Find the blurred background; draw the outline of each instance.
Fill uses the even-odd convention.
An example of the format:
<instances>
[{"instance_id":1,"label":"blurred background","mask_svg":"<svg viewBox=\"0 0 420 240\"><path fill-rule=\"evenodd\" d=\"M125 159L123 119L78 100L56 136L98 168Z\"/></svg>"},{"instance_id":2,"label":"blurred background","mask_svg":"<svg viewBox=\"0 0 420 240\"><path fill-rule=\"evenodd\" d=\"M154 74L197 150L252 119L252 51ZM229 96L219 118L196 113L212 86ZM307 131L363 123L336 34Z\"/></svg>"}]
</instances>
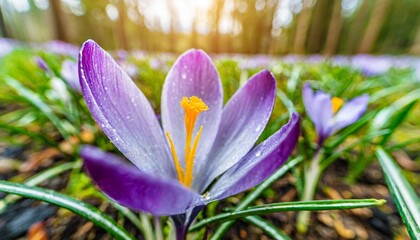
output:
<instances>
[{"instance_id":1,"label":"blurred background","mask_svg":"<svg viewBox=\"0 0 420 240\"><path fill-rule=\"evenodd\" d=\"M108 49L123 49L127 50L138 49L149 51L181 52L189 48L200 48L213 53L277 54L298 54L349 55L361 53L380 54L405 54L420 55L420 1L416 0L237 0L51 0L0 0L0 28L2 37L17 39L27 42L44 42L55 39L79 45L87 39L92 38Z\"/></svg>"}]
</instances>

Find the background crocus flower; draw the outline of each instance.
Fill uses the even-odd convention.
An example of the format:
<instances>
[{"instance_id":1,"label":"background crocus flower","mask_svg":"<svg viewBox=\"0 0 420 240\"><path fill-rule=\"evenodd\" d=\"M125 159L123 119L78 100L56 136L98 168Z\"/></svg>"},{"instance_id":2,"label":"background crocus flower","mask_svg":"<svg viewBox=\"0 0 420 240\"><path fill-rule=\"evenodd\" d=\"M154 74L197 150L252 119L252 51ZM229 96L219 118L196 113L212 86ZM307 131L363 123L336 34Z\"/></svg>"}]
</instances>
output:
<instances>
[{"instance_id":1,"label":"background crocus flower","mask_svg":"<svg viewBox=\"0 0 420 240\"><path fill-rule=\"evenodd\" d=\"M85 161L85 167L89 175L104 193L117 202L134 210L140 210L156 215L171 215L175 222L178 239L183 239L191 222L202 208L209 202L225 198L255 186L273 173L290 155L297 142L299 131L299 118L297 114L293 114L289 122L265 141L253 148L268 121L274 104L276 85L273 75L266 70L254 75L231 99L223 108L223 94L219 75L210 59L202 50L191 50L180 56L168 74L163 88L161 110L162 128L157 120L151 106L144 95L109 55L92 40L88 40L82 47L79 57L79 72L83 95L93 116L104 132L116 146L135 166L125 164L120 158L91 146L82 147L81 154ZM219 176L217 182L208 190L208 186Z\"/></svg>"},{"instance_id":2,"label":"background crocus flower","mask_svg":"<svg viewBox=\"0 0 420 240\"><path fill-rule=\"evenodd\" d=\"M16 47L18 47L22 45L19 41L13 39L5 38L1 38L0 36L0 58L8 54L13 51Z\"/></svg>"},{"instance_id":3,"label":"background crocus flower","mask_svg":"<svg viewBox=\"0 0 420 240\"><path fill-rule=\"evenodd\" d=\"M306 82L303 88L303 102L308 115L314 124L318 135L318 144L320 147L329 136L343 128L357 121L363 114L367 108L369 97L365 94L357 97L345 103L343 99L336 97L332 97L328 94L322 91L313 91L310 84Z\"/></svg>"},{"instance_id":4,"label":"background crocus flower","mask_svg":"<svg viewBox=\"0 0 420 240\"><path fill-rule=\"evenodd\" d=\"M79 47L75 45L65 42L58 40L54 40L41 44L40 47L41 49L47 52L48 52L60 55L74 57L72 58L77 58L79 50Z\"/></svg>"},{"instance_id":5,"label":"background crocus flower","mask_svg":"<svg viewBox=\"0 0 420 240\"><path fill-rule=\"evenodd\" d=\"M353 67L358 68L360 69L365 76L370 77L381 75L387 72L392 66L392 58L391 58L387 56L376 56L364 54L360 54L353 57L352 56L352 61L351 63Z\"/></svg>"},{"instance_id":6,"label":"background crocus flower","mask_svg":"<svg viewBox=\"0 0 420 240\"><path fill-rule=\"evenodd\" d=\"M75 61L67 59L63 61L61 68L61 75L63 79L67 82L68 86L75 91L80 93L81 91L80 83L78 73L78 65Z\"/></svg>"},{"instance_id":7,"label":"background crocus flower","mask_svg":"<svg viewBox=\"0 0 420 240\"><path fill-rule=\"evenodd\" d=\"M36 56L38 57L34 57L34 60L37 66L43 70L48 73L50 72L50 70L47 63L46 64L45 60L40 57Z\"/></svg>"}]
</instances>

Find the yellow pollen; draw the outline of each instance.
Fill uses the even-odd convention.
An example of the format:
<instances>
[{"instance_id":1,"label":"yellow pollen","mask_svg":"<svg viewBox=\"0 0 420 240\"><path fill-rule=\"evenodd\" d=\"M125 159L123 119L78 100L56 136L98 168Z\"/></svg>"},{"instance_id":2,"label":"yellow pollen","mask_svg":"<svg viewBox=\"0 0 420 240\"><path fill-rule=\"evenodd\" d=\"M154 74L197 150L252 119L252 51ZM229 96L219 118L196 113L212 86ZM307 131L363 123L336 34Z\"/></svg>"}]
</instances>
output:
<instances>
[{"instance_id":1,"label":"yellow pollen","mask_svg":"<svg viewBox=\"0 0 420 240\"><path fill-rule=\"evenodd\" d=\"M184 109L185 113L184 121L186 130L185 159L185 171L181 166L178 158L176 153L174 144L170 136L169 132L166 133L167 138L170 145L172 155L174 160L175 168L177 172L179 181L186 186L190 188L192 181L193 177L194 159L196 152L197 146L202 132L203 126L201 126L193 142L193 145L191 146L193 132L194 128L197 118L200 113L209 109L207 105L199 98L195 96L189 97L191 98L183 97L180 104Z\"/></svg>"},{"instance_id":2,"label":"yellow pollen","mask_svg":"<svg viewBox=\"0 0 420 240\"><path fill-rule=\"evenodd\" d=\"M341 108L344 103L344 100L340 98L336 97L334 97L331 99L332 109L332 110L334 114L338 112L337 111Z\"/></svg>"}]
</instances>

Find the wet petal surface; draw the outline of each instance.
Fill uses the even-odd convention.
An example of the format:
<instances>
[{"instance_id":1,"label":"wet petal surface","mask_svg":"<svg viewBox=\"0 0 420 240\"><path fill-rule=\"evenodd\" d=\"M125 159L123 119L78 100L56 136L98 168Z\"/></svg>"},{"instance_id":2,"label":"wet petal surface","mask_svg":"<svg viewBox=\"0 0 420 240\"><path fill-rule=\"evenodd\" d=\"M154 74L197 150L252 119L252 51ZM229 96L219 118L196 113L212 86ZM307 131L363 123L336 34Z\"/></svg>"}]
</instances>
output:
<instances>
[{"instance_id":1,"label":"wet petal surface","mask_svg":"<svg viewBox=\"0 0 420 240\"><path fill-rule=\"evenodd\" d=\"M85 100L94 118L104 132L119 150L140 169L146 172L166 176L175 177L175 170L169 153L169 149L161 128L157 120L154 112L148 101L144 95L127 75L116 63L111 56L92 40L88 40L82 47L79 58L79 70L80 82Z\"/></svg>"},{"instance_id":2,"label":"wet petal surface","mask_svg":"<svg viewBox=\"0 0 420 240\"><path fill-rule=\"evenodd\" d=\"M212 187L209 193L209 201L220 200L246 190L255 186L275 172L289 157L297 143L300 132L299 116L294 113L288 123L265 141L260 144L252 150L239 162L225 173Z\"/></svg>"},{"instance_id":3,"label":"wet petal surface","mask_svg":"<svg viewBox=\"0 0 420 240\"><path fill-rule=\"evenodd\" d=\"M92 179L106 195L120 204L136 211L144 211L158 216L163 215L171 215L180 214L201 203L199 195L175 181L171 179L161 178L142 172L134 166L130 166L118 157L112 154L106 153L95 147L89 146L84 146L81 151L81 155L84 160L85 168Z\"/></svg>"},{"instance_id":4,"label":"wet petal surface","mask_svg":"<svg viewBox=\"0 0 420 240\"><path fill-rule=\"evenodd\" d=\"M216 178L239 161L252 148L264 129L270 117L274 104L275 98L276 84L274 76L267 69L253 76L241 89L240 88L229 101L223 109L222 118L218 133L205 168L200 170L199 174L206 181L202 181L199 190L201 192Z\"/></svg>"}]
</instances>

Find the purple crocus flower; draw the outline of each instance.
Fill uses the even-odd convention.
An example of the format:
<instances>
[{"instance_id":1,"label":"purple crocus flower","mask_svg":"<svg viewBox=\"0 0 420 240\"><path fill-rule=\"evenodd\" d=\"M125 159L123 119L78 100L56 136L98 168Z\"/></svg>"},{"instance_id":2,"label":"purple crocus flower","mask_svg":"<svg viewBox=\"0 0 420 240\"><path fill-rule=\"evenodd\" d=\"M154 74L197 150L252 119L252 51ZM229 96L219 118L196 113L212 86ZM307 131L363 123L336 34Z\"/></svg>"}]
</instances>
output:
<instances>
[{"instance_id":1,"label":"purple crocus flower","mask_svg":"<svg viewBox=\"0 0 420 240\"><path fill-rule=\"evenodd\" d=\"M308 82L305 82L303 89L303 102L307 113L314 124L318 135L318 146L322 146L324 142L329 136L343 128L357 121L367 109L368 101L368 95L365 94L358 97L354 98L346 103L340 98L336 97L332 97L328 94L322 91L313 92L312 88Z\"/></svg>"},{"instance_id":2,"label":"purple crocus flower","mask_svg":"<svg viewBox=\"0 0 420 240\"><path fill-rule=\"evenodd\" d=\"M78 65L75 61L67 59L63 61L61 69L61 75L63 78L67 83L69 87L75 91L80 93L82 91L81 90L78 73Z\"/></svg>"},{"instance_id":3,"label":"purple crocus flower","mask_svg":"<svg viewBox=\"0 0 420 240\"><path fill-rule=\"evenodd\" d=\"M78 46L65 42L58 40L54 40L42 44L40 47L44 50L55 54L66 56L77 57L79 50Z\"/></svg>"},{"instance_id":4,"label":"purple crocus flower","mask_svg":"<svg viewBox=\"0 0 420 240\"><path fill-rule=\"evenodd\" d=\"M126 164L118 157L91 146L84 146L81 151L87 172L103 192L118 203L137 211L144 211L157 216L170 215L174 220L178 239L184 239L189 226L201 209L210 202L226 198L255 186L269 176L286 161L296 144L299 134L299 116L294 113L288 123L266 140L257 146L253 147L268 121L275 101L276 82L272 74L265 70L253 76L231 99L223 108L223 100L222 85L217 71L207 54L200 50L190 50L180 56L168 74L163 88L161 110L162 128L156 118L153 109L144 95L135 84L110 56L92 40L88 40L82 47L79 57L79 72L83 95L93 116L104 132L116 146L135 166ZM218 176L219 178L209 189L209 186Z\"/></svg>"},{"instance_id":5,"label":"purple crocus flower","mask_svg":"<svg viewBox=\"0 0 420 240\"><path fill-rule=\"evenodd\" d=\"M8 54L13 51L16 47L20 46L22 44L18 41L13 39L5 38L1 38L0 36L0 58Z\"/></svg>"},{"instance_id":6,"label":"purple crocus flower","mask_svg":"<svg viewBox=\"0 0 420 240\"><path fill-rule=\"evenodd\" d=\"M365 76L370 77L381 75L387 72L392 67L392 63L391 59L387 56L375 56L363 54L355 55L352 59L352 63L353 67L358 68L360 69Z\"/></svg>"},{"instance_id":7,"label":"purple crocus flower","mask_svg":"<svg viewBox=\"0 0 420 240\"><path fill-rule=\"evenodd\" d=\"M49 72L50 70L47 63L46 64L45 60L38 56L33 58L35 59L34 60L38 67L45 71L45 72Z\"/></svg>"}]
</instances>

